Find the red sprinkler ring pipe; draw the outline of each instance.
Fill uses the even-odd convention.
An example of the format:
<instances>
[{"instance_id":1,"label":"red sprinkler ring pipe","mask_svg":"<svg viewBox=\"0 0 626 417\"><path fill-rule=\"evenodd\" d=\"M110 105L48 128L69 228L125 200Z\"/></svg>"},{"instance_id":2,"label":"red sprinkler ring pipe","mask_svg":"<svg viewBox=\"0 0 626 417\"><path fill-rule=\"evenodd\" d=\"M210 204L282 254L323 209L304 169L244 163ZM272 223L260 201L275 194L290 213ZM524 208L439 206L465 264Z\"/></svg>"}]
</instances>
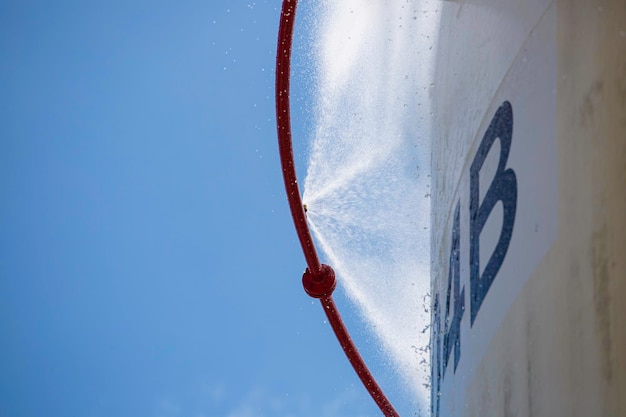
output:
<instances>
[{"instance_id":1,"label":"red sprinkler ring pipe","mask_svg":"<svg viewBox=\"0 0 626 417\"><path fill-rule=\"evenodd\" d=\"M285 186L291 212L308 267L303 276L303 285L305 290L311 297L318 298L338 340L348 359L366 388L382 412L387 417L400 417L375 380L358 351L343 322L332 297L336 284L335 274L331 267L320 263L307 223L298 185L293 154L290 115L289 92L291 50L297 0L283 0L279 30L276 64L276 107L279 148Z\"/></svg>"}]
</instances>

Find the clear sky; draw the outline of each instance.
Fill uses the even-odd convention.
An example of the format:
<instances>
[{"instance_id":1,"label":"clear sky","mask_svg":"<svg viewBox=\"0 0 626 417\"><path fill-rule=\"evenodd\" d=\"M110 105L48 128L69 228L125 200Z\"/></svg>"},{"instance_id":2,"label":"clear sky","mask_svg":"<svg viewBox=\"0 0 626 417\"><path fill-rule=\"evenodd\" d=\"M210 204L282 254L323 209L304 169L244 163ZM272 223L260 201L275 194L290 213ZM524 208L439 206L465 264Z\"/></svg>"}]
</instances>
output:
<instances>
[{"instance_id":1,"label":"clear sky","mask_svg":"<svg viewBox=\"0 0 626 417\"><path fill-rule=\"evenodd\" d=\"M319 306L304 294L299 280L305 265L288 212L278 161L273 94L275 48L280 1L71 1L8 0L0 2L0 416L147 417L375 416L379 414L344 357ZM366 359L402 416L412 416L411 401L398 376L340 291L335 298ZM311 127L307 115L306 43L297 52L294 98L297 136ZM304 145L295 144L300 172L305 168Z\"/></svg>"}]
</instances>

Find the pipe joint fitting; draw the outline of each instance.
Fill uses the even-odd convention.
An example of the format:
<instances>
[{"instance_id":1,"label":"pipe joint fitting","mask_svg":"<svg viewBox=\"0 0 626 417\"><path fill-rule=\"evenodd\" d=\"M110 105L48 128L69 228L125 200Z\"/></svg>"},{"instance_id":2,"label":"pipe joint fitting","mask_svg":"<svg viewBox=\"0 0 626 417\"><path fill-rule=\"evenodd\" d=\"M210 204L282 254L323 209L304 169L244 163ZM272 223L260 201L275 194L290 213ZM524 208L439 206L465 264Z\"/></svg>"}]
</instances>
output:
<instances>
[{"instance_id":1,"label":"pipe joint fitting","mask_svg":"<svg viewBox=\"0 0 626 417\"><path fill-rule=\"evenodd\" d=\"M331 295L336 287L336 279L334 270L329 266L325 264L321 264L320 271L315 274L312 273L308 267L304 273L302 280L305 292L310 296L314 298L322 298Z\"/></svg>"}]
</instances>

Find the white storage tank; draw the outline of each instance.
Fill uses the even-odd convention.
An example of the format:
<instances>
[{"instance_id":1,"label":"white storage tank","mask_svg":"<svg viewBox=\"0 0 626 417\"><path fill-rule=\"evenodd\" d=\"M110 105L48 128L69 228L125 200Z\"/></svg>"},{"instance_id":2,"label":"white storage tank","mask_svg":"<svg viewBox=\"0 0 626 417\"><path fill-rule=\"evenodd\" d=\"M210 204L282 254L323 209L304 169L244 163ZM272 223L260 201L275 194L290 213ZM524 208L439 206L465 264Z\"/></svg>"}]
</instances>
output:
<instances>
[{"instance_id":1,"label":"white storage tank","mask_svg":"<svg viewBox=\"0 0 626 417\"><path fill-rule=\"evenodd\" d=\"M474 0L442 3L440 31L437 45L433 92L432 193L432 416L586 416L626 417L626 1Z\"/></svg>"}]
</instances>

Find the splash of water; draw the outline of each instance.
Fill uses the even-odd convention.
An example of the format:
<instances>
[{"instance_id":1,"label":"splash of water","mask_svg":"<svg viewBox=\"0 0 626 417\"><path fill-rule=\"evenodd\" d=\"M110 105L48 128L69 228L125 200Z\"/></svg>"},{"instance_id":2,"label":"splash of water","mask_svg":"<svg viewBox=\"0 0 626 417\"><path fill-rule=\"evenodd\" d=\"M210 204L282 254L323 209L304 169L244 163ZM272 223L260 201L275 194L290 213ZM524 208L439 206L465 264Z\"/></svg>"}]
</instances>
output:
<instances>
[{"instance_id":1,"label":"splash of water","mask_svg":"<svg viewBox=\"0 0 626 417\"><path fill-rule=\"evenodd\" d=\"M316 53L318 88L315 131L310 150L310 159L304 186L304 201L308 208L307 216L316 239L338 276L340 284L355 303L425 409L428 403L429 359L429 246L429 198L430 140L428 87L437 11L436 1L412 1L400 0L378 1L345 0L321 3L317 38L319 42Z\"/></svg>"}]
</instances>

